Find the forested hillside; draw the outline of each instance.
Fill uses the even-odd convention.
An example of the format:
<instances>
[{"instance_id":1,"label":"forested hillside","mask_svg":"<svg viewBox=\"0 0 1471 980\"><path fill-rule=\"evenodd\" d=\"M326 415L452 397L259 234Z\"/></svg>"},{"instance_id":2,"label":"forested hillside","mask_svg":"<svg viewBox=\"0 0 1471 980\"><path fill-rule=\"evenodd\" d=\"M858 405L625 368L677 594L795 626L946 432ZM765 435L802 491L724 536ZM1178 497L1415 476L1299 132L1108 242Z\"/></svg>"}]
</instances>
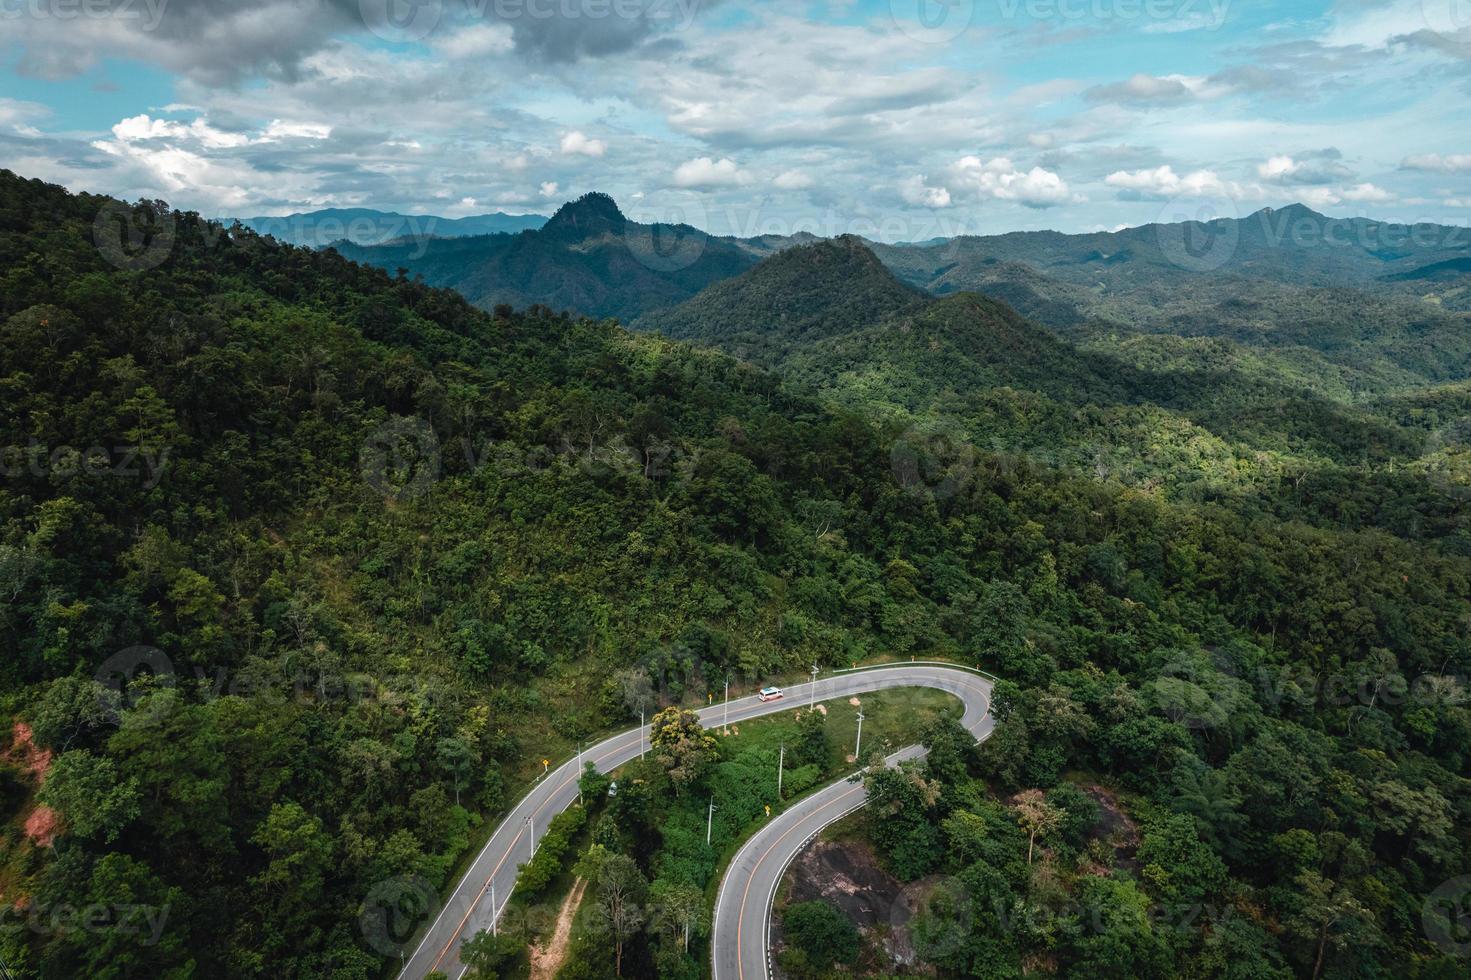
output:
<instances>
[{"instance_id":1,"label":"forested hillside","mask_svg":"<svg viewBox=\"0 0 1471 980\"><path fill-rule=\"evenodd\" d=\"M1184 501L1234 500L1239 510L1268 512L1334 527L1374 525L1417 539L1435 539L1465 554L1471 547L1464 497L1468 443L1454 420L1465 417L1456 389L1420 387L1414 412L1368 401L1350 388L1356 375L1323 369L1327 361L1289 358L1220 340L1128 335L1077 347L987 296L967 292L929 301L907 292L861 243L851 240L792 248L670 310L641 318L637 326L712 343L856 411L1054 466L1103 475L1137 489Z\"/></svg>"},{"instance_id":2,"label":"forested hillside","mask_svg":"<svg viewBox=\"0 0 1471 980\"><path fill-rule=\"evenodd\" d=\"M1067 335L1091 337L1112 332L1142 332L1223 338L1292 359L1304 358L1356 373L1357 388L1372 394L1411 384L1461 379L1471 374L1471 323L1465 315L1464 263L1471 248L1471 234L1463 227L1422 224L1411 225L1328 217L1299 205L1204 223L1153 224L1111 232L1071 235L1044 231L963 237L916 246L874 245L880 259L905 281L938 295L975 289L1004 300L1026 316Z\"/></svg>"},{"instance_id":3,"label":"forested hillside","mask_svg":"<svg viewBox=\"0 0 1471 980\"><path fill-rule=\"evenodd\" d=\"M157 935L117 923L5 930L0 955L12 971L43 978L384 977L399 960L364 912L405 880L445 887L479 827L502 811L516 785L589 734L630 722L616 674L633 670L669 700L729 671L754 677L879 654L960 657L1010 681L996 744L1009 762L996 784L1048 788L1070 767L1087 766L1149 798L1170 829L1138 886L1146 902L1209 888L1232 903L1232 959L1330 975L1452 976L1458 965L1421 923L1428 895L1471 868L1465 677L1471 666L1471 559L1372 522L1287 519L1249 500L1171 500L1114 478L929 434L900 416L842 407L724 355L540 308L480 310L452 292L156 207L158 262L121 260L100 197L80 196L0 172L0 445L8 447L0 507L5 753L0 888L12 909L159 909ZM1220 955L1210 911L1151 945L1148 975L1207 974ZM673 978L700 974L704 952L652 927L629 938L626 955ZM925 315L959 317L975 305L1041 358L1058 342L982 299L953 298ZM1025 428L1030 405L1065 428L1073 417L1033 393L991 394ZM637 859L660 852L660 826L640 823L615 844ZM697 888L707 856L639 872ZM582 977L610 974L609 944L578 960ZM1329 483L1321 512L1360 506ZM1420 419L1426 406L1405 400L1391 410Z\"/></svg>"}]
</instances>

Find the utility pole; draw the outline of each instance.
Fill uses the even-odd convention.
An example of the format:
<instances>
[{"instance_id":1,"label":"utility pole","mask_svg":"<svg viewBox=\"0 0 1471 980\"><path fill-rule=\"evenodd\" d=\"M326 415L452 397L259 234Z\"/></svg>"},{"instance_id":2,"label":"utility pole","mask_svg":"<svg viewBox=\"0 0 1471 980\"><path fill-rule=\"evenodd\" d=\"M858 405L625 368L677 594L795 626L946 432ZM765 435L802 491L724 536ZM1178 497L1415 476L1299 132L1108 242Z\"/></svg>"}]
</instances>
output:
<instances>
[{"instance_id":1,"label":"utility pole","mask_svg":"<svg viewBox=\"0 0 1471 980\"><path fill-rule=\"evenodd\" d=\"M724 708L723 732L728 735L728 716L729 694L729 674L725 679Z\"/></svg>"},{"instance_id":2,"label":"utility pole","mask_svg":"<svg viewBox=\"0 0 1471 980\"><path fill-rule=\"evenodd\" d=\"M809 707L815 707L815 696L816 690L815 686L817 677L819 671L818 666L814 664L811 670L812 680L810 686L810 695L811 699Z\"/></svg>"},{"instance_id":3,"label":"utility pole","mask_svg":"<svg viewBox=\"0 0 1471 980\"><path fill-rule=\"evenodd\" d=\"M529 828L530 834L532 856L535 857L536 847L536 842L534 826L534 814L526 817L526 823Z\"/></svg>"},{"instance_id":4,"label":"utility pole","mask_svg":"<svg viewBox=\"0 0 1471 980\"><path fill-rule=\"evenodd\" d=\"M784 762L784 743L780 745L778 772L778 800L781 800Z\"/></svg>"},{"instance_id":5,"label":"utility pole","mask_svg":"<svg viewBox=\"0 0 1471 980\"><path fill-rule=\"evenodd\" d=\"M645 708L641 706L640 711L640 758L643 758L645 753Z\"/></svg>"},{"instance_id":6,"label":"utility pole","mask_svg":"<svg viewBox=\"0 0 1471 980\"><path fill-rule=\"evenodd\" d=\"M712 798L708 808L707 819L707 848L711 843L711 838L713 826L713 813L716 808Z\"/></svg>"},{"instance_id":7,"label":"utility pole","mask_svg":"<svg viewBox=\"0 0 1471 980\"><path fill-rule=\"evenodd\" d=\"M583 806L582 776L584 772L582 758L582 748L579 740L577 748L577 770L578 802L579 806Z\"/></svg>"},{"instance_id":8,"label":"utility pole","mask_svg":"<svg viewBox=\"0 0 1471 980\"><path fill-rule=\"evenodd\" d=\"M491 925L493 936L498 936L498 913L494 881L493 876L490 882L490 888L492 919Z\"/></svg>"},{"instance_id":9,"label":"utility pole","mask_svg":"<svg viewBox=\"0 0 1471 980\"><path fill-rule=\"evenodd\" d=\"M861 745L862 723L865 716L860 710L857 715L857 738L855 746L855 761L861 765Z\"/></svg>"}]
</instances>

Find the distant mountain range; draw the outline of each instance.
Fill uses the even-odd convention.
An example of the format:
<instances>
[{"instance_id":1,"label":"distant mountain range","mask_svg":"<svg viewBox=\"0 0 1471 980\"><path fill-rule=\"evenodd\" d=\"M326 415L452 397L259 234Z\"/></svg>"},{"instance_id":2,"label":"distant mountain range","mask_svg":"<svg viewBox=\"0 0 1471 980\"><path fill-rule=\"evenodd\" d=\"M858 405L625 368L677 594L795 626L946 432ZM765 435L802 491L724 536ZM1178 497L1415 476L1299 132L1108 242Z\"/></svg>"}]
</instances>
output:
<instances>
[{"instance_id":1,"label":"distant mountain range","mask_svg":"<svg viewBox=\"0 0 1471 980\"><path fill-rule=\"evenodd\" d=\"M363 208L349 209L328 209L275 217L235 218L242 225L261 234L268 234L288 244L321 247L345 240L360 245L375 245L402 239L451 238L518 232L540 228L547 222L546 216L537 214L513 215L500 212L457 218L448 218L431 215L409 215Z\"/></svg>"},{"instance_id":2,"label":"distant mountain range","mask_svg":"<svg viewBox=\"0 0 1471 980\"><path fill-rule=\"evenodd\" d=\"M644 225L629 221L606 194L590 194L564 206L540 230L504 235L339 246L345 256L393 271L402 267L432 285L454 288L483 308L539 304L598 317L613 317L673 336L715 342L756 361L770 362L773 329L792 330L805 339L826 336L875 290L884 310L903 297L975 291L1003 302L1027 318L1077 343L1118 350L1120 336L1150 334L1182 337L1182 344L1129 345L1131 355L1153 364L1168 345L1167 363L1207 357L1197 340L1223 341L1260 352L1278 378L1353 399L1471 376L1471 233L1454 226L1396 224L1328 217L1303 206L1261 210L1242 218L1154 225L1090 234L1022 232L894 245L851 239L899 280L887 285L862 271L862 286L813 295L834 265L774 266L762 274L763 287L782 301L764 321L722 289L698 294L790 249L822 241L812 236L715 237L685 225ZM698 305L666 320L662 314L692 300Z\"/></svg>"},{"instance_id":3,"label":"distant mountain range","mask_svg":"<svg viewBox=\"0 0 1471 980\"><path fill-rule=\"evenodd\" d=\"M345 257L392 271L402 267L423 278L429 285L454 288L484 310L506 303L519 309L536 304L598 317L615 317L629 322L648 311L680 304L711 284L744 272L763 253L760 248L716 237L687 225L645 225L627 220L611 197L595 192L563 206L541 229L511 236L496 235L433 241L406 241L370 247L342 245L339 249Z\"/></svg>"}]
</instances>

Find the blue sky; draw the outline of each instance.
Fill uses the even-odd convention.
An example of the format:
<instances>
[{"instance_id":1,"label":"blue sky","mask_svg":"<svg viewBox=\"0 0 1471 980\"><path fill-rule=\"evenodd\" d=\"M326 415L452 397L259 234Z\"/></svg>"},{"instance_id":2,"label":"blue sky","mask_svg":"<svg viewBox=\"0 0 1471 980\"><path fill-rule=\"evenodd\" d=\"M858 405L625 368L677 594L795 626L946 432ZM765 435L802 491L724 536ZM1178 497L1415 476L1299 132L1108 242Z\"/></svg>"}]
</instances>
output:
<instances>
[{"instance_id":1,"label":"blue sky","mask_svg":"<svg viewBox=\"0 0 1471 980\"><path fill-rule=\"evenodd\" d=\"M1264 3L1251 0L838 0L774 3L733 0L0 0L0 164L80 190L162 199L212 216L274 214L342 205L460 216L494 210L547 212L586 190L606 190L635 218L688 221L719 233L855 232L890 241L1022 229L1092 230L1197 214L1233 214L1298 200L1331 214L1468 224L1471 205L1471 0Z\"/></svg>"}]
</instances>

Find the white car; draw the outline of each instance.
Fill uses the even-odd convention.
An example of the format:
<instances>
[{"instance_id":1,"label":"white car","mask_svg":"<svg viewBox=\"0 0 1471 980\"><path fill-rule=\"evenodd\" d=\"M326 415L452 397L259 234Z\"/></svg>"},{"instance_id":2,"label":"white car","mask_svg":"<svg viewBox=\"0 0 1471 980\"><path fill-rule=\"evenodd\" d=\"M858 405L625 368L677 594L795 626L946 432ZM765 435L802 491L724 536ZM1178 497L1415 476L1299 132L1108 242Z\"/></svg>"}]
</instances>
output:
<instances>
[{"instance_id":1,"label":"white car","mask_svg":"<svg viewBox=\"0 0 1471 980\"><path fill-rule=\"evenodd\" d=\"M783 691L778 687L766 687L761 689L758 695L760 701L765 702L780 699L784 697Z\"/></svg>"}]
</instances>

